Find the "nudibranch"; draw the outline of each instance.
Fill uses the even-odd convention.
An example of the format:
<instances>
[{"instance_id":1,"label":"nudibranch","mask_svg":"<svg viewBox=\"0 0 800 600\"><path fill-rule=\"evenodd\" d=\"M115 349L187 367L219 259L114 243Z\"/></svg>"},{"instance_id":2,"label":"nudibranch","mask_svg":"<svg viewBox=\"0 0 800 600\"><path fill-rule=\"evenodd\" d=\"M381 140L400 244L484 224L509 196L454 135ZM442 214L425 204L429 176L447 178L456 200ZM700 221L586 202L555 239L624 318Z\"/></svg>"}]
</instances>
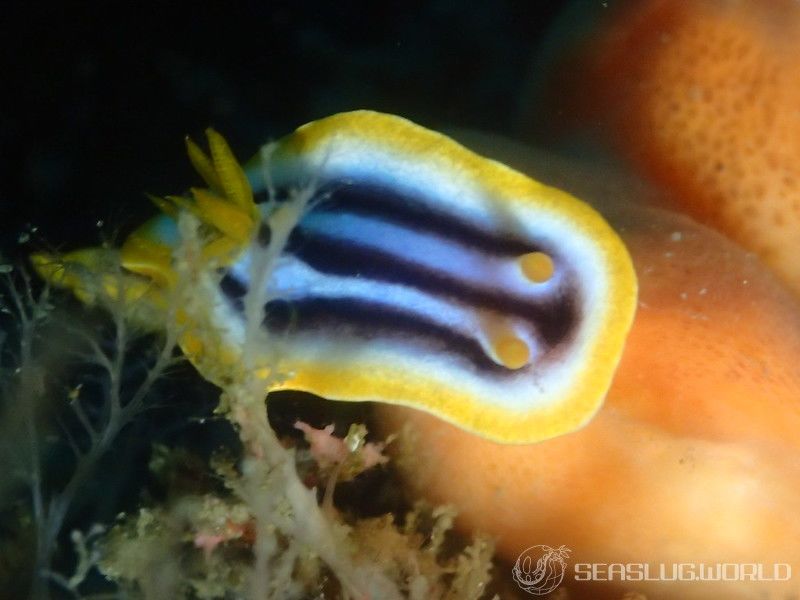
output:
<instances>
[{"instance_id":1,"label":"nudibranch","mask_svg":"<svg viewBox=\"0 0 800 600\"><path fill-rule=\"evenodd\" d=\"M216 352L235 357L244 340L243 305L251 286L254 248L267 246L276 253L266 285L263 328L280 340L280 360L286 375L272 389L302 390L335 400L373 400L420 408L486 438L504 442L533 442L568 432L585 425L601 404L622 351L636 305L636 278L627 250L612 228L592 208L566 193L537 182L501 164L474 154L450 139L396 116L357 110L312 122L267 147L242 170L219 135L209 130L210 157L189 141L189 156L210 189L192 189L192 198L155 199L164 213L133 233L120 249L120 265L143 285L168 287L175 279L173 250L180 242L176 220L181 211L190 211L213 233L202 249L219 273L217 299L208 306L208 323L223 330L226 348ZM85 250L65 256L60 263L40 254L33 258L37 269L48 279L86 296L72 263L93 269L98 261ZM191 332L181 341L184 350L202 372L208 361ZM308 194L304 212L291 221L292 197Z\"/></svg>"}]
</instances>

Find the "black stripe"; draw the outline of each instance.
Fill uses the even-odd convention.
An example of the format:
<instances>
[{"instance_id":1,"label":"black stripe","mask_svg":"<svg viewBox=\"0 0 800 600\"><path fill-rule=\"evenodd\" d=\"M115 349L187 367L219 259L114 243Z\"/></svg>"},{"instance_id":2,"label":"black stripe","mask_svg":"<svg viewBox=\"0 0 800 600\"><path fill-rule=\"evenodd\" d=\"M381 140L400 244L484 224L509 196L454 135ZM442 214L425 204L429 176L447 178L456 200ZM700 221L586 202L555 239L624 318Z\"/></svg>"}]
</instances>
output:
<instances>
[{"instance_id":1,"label":"black stripe","mask_svg":"<svg viewBox=\"0 0 800 600\"><path fill-rule=\"evenodd\" d=\"M253 189L254 204L261 204L273 200L277 202L282 202L288 200L292 195L290 188L276 188L274 191L275 195L274 199L270 197L270 192L265 188Z\"/></svg>"},{"instance_id":2,"label":"black stripe","mask_svg":"<svg viewBox=\"0 0 800 600\"><path fill-rule=\"evenodd\" d=\"M516 316L529 322L545 344L544 361L558 359L578 325L579 315L580 291L573 278L566 272L561 292L541 301L511 297L501 291L482 289L441 272L419 266L387 252L356 246L353 242L302 229L302 223L291 234L287 251L320 272L340 276L358 276L379 281L404 284L442 298L447 302ZM436 207L436 199L399 193L396 189L374 183L355 183L341 179L326 182L319 186L312 201L312 212L347 213L389 223L444 239L498 257L515 257L539 250L555 256L557 249L477 226ZM325 335L341 335L344 328L353 328L353 334L367 341L371 338L393 336L421 338L447 352L457 352L477 368L499 373L508 373L507 369L497 364L488 357L477 340L397 307L389 307L357 298L337 299L307 297L299 300L270 302L265 308L265 326L273 330L329 330ZM223 291L240 310L246 287L236 279L227 276L223 281ZM505 230L513 229L515 216L498 210L497 221L509 221ZM276 189L277 202L285 201L293 195L289 186ZM263 190L256 195L259 202L267 198Z\"/></svg>"},{"instance_id":3,"label":"black stripe","mask_svg":"<svg viewBox=\"0 0 800 600\"><path fill-rule=\"evenodd\" d=\"M539 333L547 346L553 347L565 341L577 325L577 291L567 283L565 292L540 302L517 298L499 291L492 291L478 288L447 275L404 260L386 252L355 245L350 241L331 238L317 233L313 234L296 229L291 236L287 250L314 269L325 274L362 278L390 283L402 284L442 298L449 302L494 311L500 314L514 315L530 322Z\"/></svg>"},{"instance_id":4,"label":"black stripe","mask_svg":"<svg viewBox=\"0 0 800 600\"><path fill-rule=\"evenodd\" d=\"M234 308L240 311L244 311L244 297L247 292L247 287L228 271L220 281L220 287L222 292L227 296Z\"/></svg>"},{"instance_id":5,"label":"black stripe","mask_svg":"<svg viewBox=\"0 0 800 600\"><path fill-rule=\"evenodd\" d=\"M296 319L296 327L298 331L310 330L316 335L327 330L327 335L340 337L344 334L343 327L353 327L352 335L359 337L367 345L371 339L384 339L388 337L422 339L428 340L431 353L447 352L461 355L478 369L498 374L507 374L509 370L490 359L476 340L413 314L355 298L308 298L291 302L291 316ZM285 321L268 323L271 329L284 330L290 323ZM273 306L271 301L266 308L268 314L273 313ZM289 318L285 305L278 310Z\"/></svg>"},{"instance_id":6,"label":"black stripe","mask_svg":"<svg viewBox=\"0 0 800 600\"><path fill-rule=\"evenodd\" d=\"M535 251L549 252L547 248L529 241L495 233L462 220L456 215L435 209L435 200L409 197L387 187L374 184L333 182L322 187L316 196L326 198L315 207L314 211L335 212L345 212L396 224L418 232L424 232L477 249L487 254L516 256ZM501 220L514 221L512 214L504 215L498 210L497 218Z\"/></svg>"}]
</instances>

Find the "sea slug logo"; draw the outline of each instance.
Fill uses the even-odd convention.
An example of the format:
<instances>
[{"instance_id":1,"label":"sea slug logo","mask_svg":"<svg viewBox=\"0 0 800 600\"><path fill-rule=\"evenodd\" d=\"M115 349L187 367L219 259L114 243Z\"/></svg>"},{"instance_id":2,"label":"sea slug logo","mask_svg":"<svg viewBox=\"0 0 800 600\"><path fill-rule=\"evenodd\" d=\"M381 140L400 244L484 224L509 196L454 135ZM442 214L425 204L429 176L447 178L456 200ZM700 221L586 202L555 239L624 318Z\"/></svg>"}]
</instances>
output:
<instances>
[{"instance_id":1,"label":"sea slug logo","mask_svg":"<svg viewBox=\"0 0 800 600\"><path fill-rule=\"evenodd\" d=\"M565 545L555 548L545 545L535 545L524 550L518 558L512 570L512 576L521 589L533 595L545 595L556 589L563 580L566 568L566 563L570 550Z\"/></svg>"},{"instance_id":2,"label":"sea slug logo","mask_svg":"<svg viewBox=\"0 0 800 600\"><path fill-rule=\"evenodd\" d=\"M789 581L792 577L792 566L788 563L654 563L585 563L575 562L572 575L574 581L695 582L701 585L705 582L739 582L743 581L776 582ZM512 568L512 577L520 588L532 595L542 596L553 591L563 582L566 572L566 562L572 550L563 545L556 548L545 545L535 545L524 550Z\"/></svg>"}]
</instances>

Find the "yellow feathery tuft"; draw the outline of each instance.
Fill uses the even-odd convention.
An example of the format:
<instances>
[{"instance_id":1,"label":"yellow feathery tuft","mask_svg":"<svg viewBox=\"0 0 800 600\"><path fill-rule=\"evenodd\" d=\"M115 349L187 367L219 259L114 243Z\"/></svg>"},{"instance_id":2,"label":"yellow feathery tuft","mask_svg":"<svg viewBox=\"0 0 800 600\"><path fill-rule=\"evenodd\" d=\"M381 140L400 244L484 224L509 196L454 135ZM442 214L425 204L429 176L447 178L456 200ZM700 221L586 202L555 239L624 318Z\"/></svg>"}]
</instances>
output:
<instances>
[{"instance_id":1,"label":"yellow feathery tuft","mask_svg":"<svg viewBox=\"0 0 800 600\"><path fill-rule=\"evenodd\" d=\"M188 135L185 140L187 151L190 161L195 169L211 189L219 193L223 193L223 189L213 163L205 153Z\"/></svg>"},{"instance_id":2,"label":"yellow feathery tuft","mask_svg":"<svg viewBox=\"0 0 800 600\"><path fill-rule=\"evenodd\" d=\"M228 264L236 257L241 248L242 244L232 238L223 236L204 244L202 251L203 260L218 266Z\"/></svg>"},{"instance_id":3,"label":"yellow feathery tuft","mask_svg":"<svg viewBox=\"0 0 800 600\"><path fill-rule=\"evenodd\" d=\"M141 312L162 304L163 300L156 291L149 280L121 270L120 251L104 248L84 248L59 257L44 253L33 254L30 258L31 263L37 273L46 281L52 285L71 290L79 300L88 304L112 301L124 297L126 301L147 303L134 308Z\"/></svg>"},{"instance_id":4,"label":"yellow feathery tuft","mask_svg":"<svg viewBox=\"0 0 800 600\"><path fill-rule=\"evenodd\" d=\"M216 131L210 128L206 132L214 168L225 196L233 203L250 214L254 205L252 191L245 174L224 138Z\"/></svg>"},{"instance_id":5,"label":"yellow feathery tuft","mask_svg":"<svg viewBox=\"0 0 800 600\"><path fill-rule=\"evenodd\" d=\"M154 241L147 235L146 230L141 232L135 232L126 239L120 251L120 263L123 268L131 272L148 277L160 285L171 285L175 279L175 274L171 267L172 261L172 249L168 246Z\"/></svg>"},{"instance_id":6,"label":"yellow feathery tuft","mask_svg":"<svg viewBox=\"0 0 800 600\"><path fill-rule=\"evenodd\" d=\"M178 214L178 210L172 198L168 196L164 198L150 194L146 194L147 198L162 212L170 217L177 218Z\"/></svg>"},{"instance_id":7,"label":"yellow feathery tuft","mask_svg":"<svg viewBox=\"0 0 800 600\"><path fill-rule=\"evenodd\" d=\"M64 267L63 261L50 254L42 252L38 252L31 255L29 258L31 264L38 275L47 282L58 287L71 287L63 281L66 275Z\"/></svg>"},{"instance_id":8,"label":"yellow feathery tuft","mask_svg":"<svg viewBox=\"0 0 800 600\"><path fill-rule=\"evenodd\" d=\"M192 188L191 192L195 200L194 213L201 221L216 228L225 235L240 243L248 242L252 234L254 223L252 218L238 207L204 189Z\"/></svg>"},{"instance_id":9,"label":"yellow feathery tuft","mask_svg":"<svg viewBox=\"0 0 800 600\"><path fill-rule=\"evenodd\" d=\"M189 199L183 196L169 195L164 198L173 205L177 211L183 210L190 212L194 214L195 210L194 203Z\"/></svg>"}]
</instances>

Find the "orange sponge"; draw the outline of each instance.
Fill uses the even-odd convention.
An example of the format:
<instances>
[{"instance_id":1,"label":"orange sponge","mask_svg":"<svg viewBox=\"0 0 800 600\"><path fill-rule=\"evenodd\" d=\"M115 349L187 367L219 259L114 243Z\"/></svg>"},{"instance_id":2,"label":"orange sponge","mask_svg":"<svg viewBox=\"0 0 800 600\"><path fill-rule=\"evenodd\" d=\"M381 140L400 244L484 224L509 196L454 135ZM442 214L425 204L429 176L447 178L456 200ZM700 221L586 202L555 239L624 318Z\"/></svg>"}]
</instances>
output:
<instances>
[{"instance_id":1,"label":"orange sponge","mask_svg":"<svg viewBox=\"0 0 800 600\"><path fill-rule=\"evenodd\" d=\"M567 545L572 551L570 563L766 563L789 563L800 573L800 435L800 310L795 300L754 258L720 235L684 217L656 209L633 206L606 214L629 246L640 282L640 304L623 358L603 409L583 430L530 446L501 445L480 439L425 414L398 407L378 407L388 431L409 423L412 432L403 447L408 482L432 500L458 506L462 528L486 531L497 538L499 554L512 562L523 549L536 544ZM778 597L800 583L728 582L676 582L597 583L595 588L578 587L568 570L564 585L572 588L573 597L599 598L599 594L633 589L646 592L648 598L723 598Z\"/></svg>"},{"instance_id":2,"label":"orange sponge","mask_svg":"<svg viewBox=\"0 0 800 600\"><path fill-rule=\"evenodd\" d=\"M739 0L636 0L611 13L609 21L568 61L555 70L558 112L570 125L605 124L612 139L648 176L673 192L674 206L721 231L755 252L796 291L800 293L800 144L800 3L792 0L743 1Z\"/></svg>"}]
</instances>

